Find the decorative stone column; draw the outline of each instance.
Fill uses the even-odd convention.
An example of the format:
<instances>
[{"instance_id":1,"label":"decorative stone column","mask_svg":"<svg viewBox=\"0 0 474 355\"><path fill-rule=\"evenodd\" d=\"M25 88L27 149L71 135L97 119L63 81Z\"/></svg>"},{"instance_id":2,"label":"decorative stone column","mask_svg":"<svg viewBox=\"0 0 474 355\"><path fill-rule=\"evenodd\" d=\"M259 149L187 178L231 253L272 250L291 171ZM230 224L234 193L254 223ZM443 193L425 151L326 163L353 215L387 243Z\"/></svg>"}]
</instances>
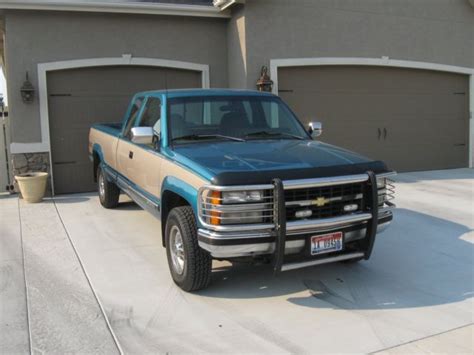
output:
<instances>
[{"instance_id":1,"label":"decorative stone column","mask_svg":"<svg viewBox=\"0 0 474 355\"><path fill-rule=\"evenodd\" d=\"M49 152L42 152L40 153L31 153L11 154L12 164L12 168L13 176L26 173L33 172L46 172L50 175L50 169ZM51 180L49 175L47 186L47 191L46 193L49 197L51 194ZM20 191L19 190L16 181L14 185L16 193Z\"/></svg>"}]
</instances>

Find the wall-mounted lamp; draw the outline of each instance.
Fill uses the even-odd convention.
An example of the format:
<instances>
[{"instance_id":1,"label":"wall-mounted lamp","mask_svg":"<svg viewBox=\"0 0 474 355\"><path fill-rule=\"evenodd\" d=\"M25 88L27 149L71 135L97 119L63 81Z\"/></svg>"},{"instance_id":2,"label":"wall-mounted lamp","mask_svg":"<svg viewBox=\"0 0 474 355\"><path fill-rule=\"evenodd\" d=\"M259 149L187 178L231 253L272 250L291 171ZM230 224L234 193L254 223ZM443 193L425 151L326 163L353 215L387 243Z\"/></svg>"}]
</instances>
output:
<instances>
[{"instance_id":1,"label":"wall-mounted lamp","mask_svg":"<svg viewBox=\"0 0 474 355\"><path fill-rule=\"evenodd\" d=\"M261 71L261 75L259 79L257 80L256 84L258 91L272 92L273 82L268 74L268 69L266 66L262 66Z\"/></svg>"},{"instance_id":2,"label":"wall-mounted lamp","mask_svg":"<svg viewBox=\"0 0 474 355\"><path fill-rule=\"evenodd\" d=\"M35 90L31 82L29 81L28 72L26 72L26 79L20 89L20 91L23 102L28 103L33 102Z\"/></svg>"}]
</instances>

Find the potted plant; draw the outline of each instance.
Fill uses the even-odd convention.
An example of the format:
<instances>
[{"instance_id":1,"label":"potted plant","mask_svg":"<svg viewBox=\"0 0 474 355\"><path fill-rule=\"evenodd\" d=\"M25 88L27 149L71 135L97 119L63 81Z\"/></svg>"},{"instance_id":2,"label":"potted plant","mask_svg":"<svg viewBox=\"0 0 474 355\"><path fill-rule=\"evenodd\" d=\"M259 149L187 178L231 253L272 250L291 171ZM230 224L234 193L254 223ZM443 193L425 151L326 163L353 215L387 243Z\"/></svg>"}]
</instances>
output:
<instances>
[{"instance_id":1,"label":"potted plant","mask_svg":"<svg viewBox=\"0 0 474 355\"><path fill-rule=\"evenodd\" d=\"M30 203L36 203L42 201L45 194L46 188L47 183L48 173L44 172L32 172L16 175L15 178L17 182L22 196L24 200Z\"/></svg>"}]
</instances>

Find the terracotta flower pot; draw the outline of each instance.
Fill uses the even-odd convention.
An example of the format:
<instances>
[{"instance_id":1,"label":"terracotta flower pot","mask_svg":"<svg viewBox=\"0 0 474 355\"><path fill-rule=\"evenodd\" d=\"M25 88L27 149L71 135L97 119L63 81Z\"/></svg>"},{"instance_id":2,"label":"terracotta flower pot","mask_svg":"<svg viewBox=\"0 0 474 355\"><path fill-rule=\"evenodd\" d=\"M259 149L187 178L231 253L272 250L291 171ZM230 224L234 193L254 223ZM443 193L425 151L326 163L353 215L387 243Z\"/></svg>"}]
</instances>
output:
<instances>
[{"instance_id":1,"label":"terracotta flower pot","mask_svg":"<svg viewBox=\"0 0 474 355\"><path fill-rule=\"evenodd\" d=\"M21 194L24 200L30 203L36 203L42 201L43 197L44 197L47 183L48 173L44 172L34 172L30 173L21 174L14 177L18 183Z\"/></svg>"}]
</instances>

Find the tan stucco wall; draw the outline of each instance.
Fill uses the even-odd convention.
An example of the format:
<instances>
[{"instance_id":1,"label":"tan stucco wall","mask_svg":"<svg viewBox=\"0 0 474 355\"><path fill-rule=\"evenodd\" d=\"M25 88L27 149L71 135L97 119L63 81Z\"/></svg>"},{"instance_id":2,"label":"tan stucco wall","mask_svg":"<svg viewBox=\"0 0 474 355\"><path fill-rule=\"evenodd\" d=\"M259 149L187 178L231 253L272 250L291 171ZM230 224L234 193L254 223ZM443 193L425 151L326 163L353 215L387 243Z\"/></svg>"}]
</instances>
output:
<instances>
[{"instance_id":1,"label":"tan stucco wall","mask_svg":"<svg viewBox=\"0 0 474 355\"><path fill-rule=\"evenodd\" d=\"M13 142L40 142L40 126L38 100L28 106L20 101L19 90L27 70L33 83L37 89L37 63L98 57L119 57L123 54L131 54L135 57L148 57L209 64L211 87L254 88L262 65L269 65L271 59L315 57L363 57L378 58L385 56L395 59L418 61L468 67L474 67L474 12L467 0L419 0L415 1L373 0L252 0L232 8L233 18L229 20L205 18L88 13L9 11L5 12L6 40L6 61L12 137Z\"/></svg>"},{"instance_id":2,"label":"tan stucco wall","mask_svg":"<svg viewBox=\"0 0 474 355\"><path fill-rule=\"evenodd\" d=\"M246 38L245 11L243 6L237 6L234 10L231 18L228 24L227 32L228 34L228 50L229 88L246 88L246 74L247 56L246 45L247 43Z\"/></svg>"},{"instance_id":3,"label":"tan stucco wall","mask_svg":"<svg viewBox=\"0 0 474 355\"><path fill-rule=\"evenodd\" d=\"M31 81L38 90L37 73L37 63L104 57L120 57L124 54L130 54L134 57L145 57L183 61L210 65L210 83L212 87L227 87L227 20L221 19L168 16L127 15L121 14L86 13L31 11L10 11L5 13L6 35L5 49L12 138L12 142L39 142L41 138L38 96L32 104L24 104L21 100L19 90L25 78L25 71L29 72Z\"/></svg>"},{"instance_id":4,"label":"tan stucco wall","mask_svg":"<svg viewBox=\"0 0 474 355\"><path fill-rule=\"evenodd\" d=\"M254 88L262 65L269 65L270 59L318 57L365 57L378 58L385 56L395 59L428 62L474 68L474 10L467 0L401 0L337 0L252 0L247 1L242 11L245 18L245 28L240 32L245 34L245 62L243 66L229 67L229 78L237 78L246 74L246 88ZM231 85L243 85L240 80L230 80Z\"/></svg>"}]
</instances>

